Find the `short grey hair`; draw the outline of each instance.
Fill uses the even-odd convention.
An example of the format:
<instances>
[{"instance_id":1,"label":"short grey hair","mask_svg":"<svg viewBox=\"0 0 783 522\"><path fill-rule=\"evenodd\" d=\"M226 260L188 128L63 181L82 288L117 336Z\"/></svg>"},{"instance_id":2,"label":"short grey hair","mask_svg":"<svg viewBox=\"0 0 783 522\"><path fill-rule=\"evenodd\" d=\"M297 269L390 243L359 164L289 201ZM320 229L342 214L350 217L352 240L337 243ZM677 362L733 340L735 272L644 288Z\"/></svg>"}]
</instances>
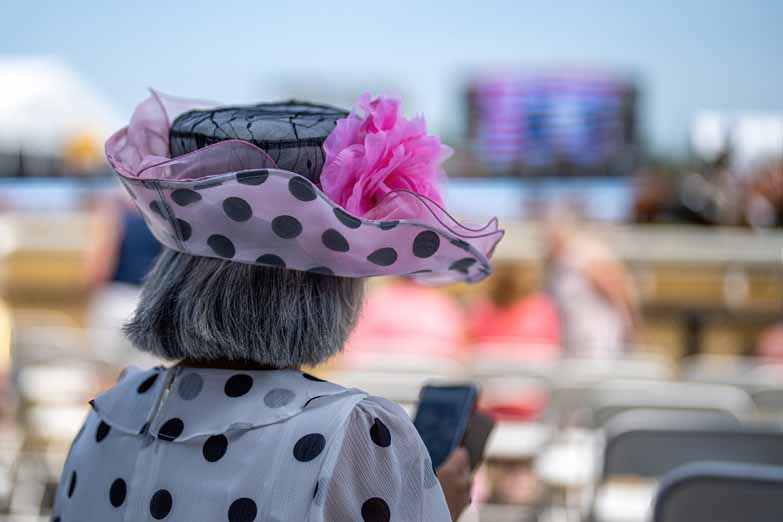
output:
<instances>
[{"instance_id":1,"label":"short grey hair","mask_svg":"<svg viewBox=\"0 0 783 522\"><path fill-rule=\"evenodd\" d=\"M363 300L364 280L311 273L192 256L165 248L146 277L138 305L132 318L124 327L125 334L136 347L168 360L186 359L202 362L217 360L245 361L281 368L320 364L341 350L356 321Z\"/></svg>"}]
</instances>

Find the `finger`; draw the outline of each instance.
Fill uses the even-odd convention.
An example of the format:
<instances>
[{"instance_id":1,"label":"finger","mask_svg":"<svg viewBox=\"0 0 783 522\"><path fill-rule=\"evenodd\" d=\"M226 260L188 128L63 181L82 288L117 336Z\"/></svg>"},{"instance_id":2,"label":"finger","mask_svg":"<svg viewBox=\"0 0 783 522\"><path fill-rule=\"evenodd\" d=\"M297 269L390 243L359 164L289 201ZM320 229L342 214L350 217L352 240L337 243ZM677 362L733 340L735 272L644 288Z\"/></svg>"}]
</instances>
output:
<instances>
[{"instance_id":1,"label":"finger","mask_svg":"<svg viewBox=\"0 0 783 522\"><path fill-rule=\"evenodd\" d=\"M467 452L461 447L459 447L453 451L441 465L438 469L438 475L442 471L448 473L461 474L464 464L467 460Z\"/></svg>"},{"instance_id":2,"label":"finger","mask_svg":"<svg viewBox=\"0 0 783 522\"><path fill-rule=\"evenodd\" d=\"M469 468L469 456L467 451L464 447L460 446L455 449L451 454L449 458L457 469Z\"/></svg>"}]
</instances>

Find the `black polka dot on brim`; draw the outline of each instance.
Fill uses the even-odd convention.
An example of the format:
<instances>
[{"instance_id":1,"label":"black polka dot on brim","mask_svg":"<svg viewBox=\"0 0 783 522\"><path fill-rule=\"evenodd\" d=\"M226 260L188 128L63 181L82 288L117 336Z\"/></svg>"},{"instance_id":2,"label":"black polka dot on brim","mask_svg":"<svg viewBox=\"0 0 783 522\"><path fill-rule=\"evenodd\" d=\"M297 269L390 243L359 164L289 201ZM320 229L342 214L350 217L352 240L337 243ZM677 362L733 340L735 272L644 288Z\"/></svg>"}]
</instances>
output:
<instances>
[{"instance_id":1,"label":"black polka dot on brim","mask_svg":"<svg viewBox=\"0 0 783 522\"><path fill-rule=\"evenodd\" d=\"M229 522L252 522L256 519L257 513L257 507L255 502L249 498L241 498L232 502L229 508L228 517Z\"/></svg>"},{"instance_id":2,"label":"black polka dot on brim","mask_svg":"<svg viewBox=\"0 0 783 522\"><path fill-rule=\"evenodd\" d=\"M245 374L237 374L229 378L226 382L224 387L224 391L227 396L233 398L241 397L249 392L252 387L254 382L252 376Z\"/></svg>"},{"instance_id":3,"label":"black polka dot on brim","mask_svg":"<svg viewBox=\"0 0 783 522\"><path fill-rule=\"evenodd\" d=\"M173 505L173 499L171 493L163 488L154 493L150 501L149 507L151 516L156 520L160 520L169 515Z\"/></svg>"},{"instance_id":4,"label":"black polka dot on brim","mask_svg":"<svg viewBox=\"0 0 783 522\"><path fill-rule=\"evenodd\" d=\"M243 222L249 220L252 216L252 209L248 203L244 199L236 197L229 197L224 200L222 206L225 213L231 220L238 222Z\"/></svg>"},{"instance_id":5,"label":"black polka dot on brim","mask_svg":"<svg viewBox=\"0 0 783 522\"><path fill-rule=\"evenodd\" d=\"M304 202L312 201L317 197L313 186L301 176L298 176L291 178L288 185L290 193L297 199Z\"/></svg>"},{"instance_id":6,"label":"black polka dot on brim","mask_svg":"<svg viewBox=\"0 0 783 522\"><path fill-rule=\"evenodd\" d=\"M73 496L77 483L77 474L75 470L71 472L67 493L67 497L70 498Z\"/></svg>"},{"instance_id":7,"label":"black polka dot on brim","mask_svg":"<svg viewBox=\"0 0 783 522\"><path fill-rule=\"evenodd\" d=\"M390 247L387 247L376 250L370 254L367 258L368 261L374 264L381 266L389 266L395 263L398 257L396 250Z\"/></svg>"},{"instance_id":8,"label":"black polka dot on brim","mask_svg":"<svg viewBox=\"0 0 783 522\"><path fill-rule=\"evenodd\" d=\"M218 435L210 436L205 442L202 448L202 453L206 461L213 463L219 461L226 453L228 446L228 438L224 435Z\"/></svg>"},{"instance_id":9,"label":"black polka dot on brim","mask_svg":"<svg viewBox=\"0 0 783 522\"><path fill-rule=\"evenodd\" d=\"M470 268L472 266L476 263L476 259L472 258L462 258L452 263L448 269L453 270L466 274Z\"/></svg>"},{"instance_id":10,"label":"black polka dot on brim","mask_svg":"<svg viewBox=\"0 0 783 522\"><path fill-rule=\"evenodd\" d=\"M285 268L286 264L284 260L280 257L276 255L272 254L265 254L260 256L256 259L256 263L268 265L280 268Z\"/></svg>"},{"instance_id":11,"label":"black polka dot on brim","mask_svg":"<svg viewBox=\"0 0 783 522\"><path fill-rule=\"evenodd\" d=\"M334 275L334 272L330 268L322 266L319 266L308 269L307 272L322 275Z\"/></svg>"},{"instance_id":12,"label":"black polka dot on brim","mask_svg":"<svg viewBox=\"0 0 783 522\"><path fill-rule=\"evenodd\" d=\"M335 215L341 223L347 227L352 229L356 229L360 227L362 223L360 219L353 216L349 214L339 207L335 207L333 211Z\"/></svg>"},{"instance_id":13,"label":"black polka dot on brim","mask_svg":"<svg viewBox=\"0 0 783 522\"><path fill-rule=\"evenodd\" d=\"M241 184L248 185L260 185L264 183L267 179L269 175L269 172L265 170L261 170L259 171L253 171L241 172L236 175L237 182Z\"/></svg>"},{"instance_id":14,"label":"black polka dot on brim","mask_svg":"<svg viewBox=\"0 0 783 522\"><path fill-rule=\"evenodd\" d=\"M153 200L149 205L150 210L159 215L162 217L166 217L162 209L162 206L160 202L156 200Z\"/></svg>"},{"instance_id":15,"label":"black polka dot on brim","mask_svg":"<svg viewBox=\"0 0 783 522\"><path fill-rule=\"evenodd\" d=\"M302 232L302 225L295 217L288 215L282 215L274 218L272 221L271 226L274 233L281 238L286 239L291 239L299 236Z\"/></svg>"},{"instance_id":16,"label":"black polka dot on brim","mask_svg":"<svg viewBox=\"0 0 783 522\"><path fill-rule=\"evenodd\" d=\"M97 443L102 442L108 435L110 431L110 426L103 421L100 421L96 431L95 439Z\"/></svg>"},{"instance_id":17,"label":"black polka dot on brim","mask_svg":"<svg viewBox=\"0 0 783 522\"><path fill-rule=\"evenodd\" d=\"M394 220L392 221L383 221L379 223L379 228L383 230L390 230L398 226L399 222L398 220Z\"/></svg>"},{"instance_id":18,"label":"black polka dot on brim","mask_svg":"<svg viewBox=\"0 0 783 522\"><path fill-rule=\"evenodd\" d=\"M126 498L127 492L127 487L126 483L122 478L118 478L111 484L109 492L109 496L110 502L115 508L121 506L124 502Z\"/></svg>"},{"instance_id":19,"label":"black polka dot on brim","mask_svg":"<svg viewBox=\"0 0 783 522\"><path fill-rule=\"evenodd\" d=\"M391 518L390 509L388 505L383 499L376 497L367 500L362 504L361 511L363 522L390 522Z\"/></svg>"},{"instance_id":20,"label":"black polka dot on brim","mask_svg":"<svg viewBox=\"0 0 783 522\"><path fill-rule=\"evenodd\" d=\"M311 461L320 455L324 448L326 443L326 438L321 434L317 433L313 433L304 436L298 440L293 449L293 454L296 460L302 462L307 462Z\"/></svg>"},{"instance_id":21,"label":"black polka dot on brim","mask_svg":"<svg viewBox=\"0 0 783 522\"><path fill-rule=\"evenodd\" d=\"M385 424L380 419L376 418L370 429L370 436L372 441L377 445L381 447L388 447L391 443L391 433Z\"/></svg>"},{"instance_id":22,"label":"black polka dot on brim","mask_svg":"<svg viewBox=\"0 0 783 522\"><path fill-rule=\"evenodd\" d=\"M470 250L470 245L466 241L459 239L452 239L451 238L450 243L459 248L463 250L468 251Z\"/></svg>"},{"instance_id":23,"label":"black polka dot on brim","mask_svg":"<svg viewBox=\"0 0 783 522\"><path fill-rule=\"evenodd\" d=\"M419 233L415 238L413 244L413 253L416 257L423 258L427 258L432 256L438 251L440 244L440 239L437 233L427 230Z\"/></svg>"},{"instance_id":24,"label":"black polka dot on brim","mask_svg":"<svg viewBox=\"0 0 783 522\"><path fill-rule=\"evenodd\" d=\"M158 439L171 442L181 435L184 429L184 424L182 420L178 418L173 418L166 421L160 428L158 432Z\"/></svg>"},{"instance_id":25,"label":"black polka dot on brim","mask_svg":"<svg viewBox=\"0 0 783 522\"><path fill-rule=\"evenodd\" d=\"M349 244L345 237L341 233L334 229L328 229L321 235L322 242L328 249L339 252L348 252L350 248Z\"/></svg>"},{"instance_id":26,"label":"black polka dot on brim","mask_svg":"<svg viewBox=\"0 0 783 522\"><path fill-rule=\"evenodd\" d=\"M192 234L192 229L191 225L187 222L181 219L177 218L176 221L178 226L180 237L183 241L188 241Z\"/></svg>"},{"instance_id":27,"label":"black polka dot on brim","mask_svg":"<svg viewBox=\"0 0 783 522\"><path fill-rule=\"evenodd\" d=\"M137 391L139 394L143 394L147 392L153 386L156 381L158 377L157 371L148 377L137 387Z\"/></svg>"},{"instance_id":28,"label":"black polka dot on brim","mask_svg":"<svg viewBox=\"0 0 783 522\"><path fill-rule=\"evenodd\" d=\"M179 206L187 206L194 203L198 202L202 200L202 196L198 192L188 189L177 189L172 192L171 195L172 200Z\"/></svg>"},{"instance_id":29,"label":"black polka dot on brim","mask_svg":"<svg viewBox=\"0 0 783 522\"><path fill-rule=\"evenodd\" d=\"M235 254L235 248L230 239L222 235L215 234L210 236L207 240L207 244L215 254L221 257L229 259L233 258Z\"/></svg>"}]
</instances>

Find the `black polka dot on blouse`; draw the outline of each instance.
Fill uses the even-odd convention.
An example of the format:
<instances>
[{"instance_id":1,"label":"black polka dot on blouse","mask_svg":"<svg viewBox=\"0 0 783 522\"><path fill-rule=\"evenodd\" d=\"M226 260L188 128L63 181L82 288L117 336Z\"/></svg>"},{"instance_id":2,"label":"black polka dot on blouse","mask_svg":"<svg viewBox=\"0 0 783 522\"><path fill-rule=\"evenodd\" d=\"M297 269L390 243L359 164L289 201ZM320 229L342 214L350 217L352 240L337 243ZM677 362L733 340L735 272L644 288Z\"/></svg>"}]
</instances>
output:
<instances>
[{"instance_id":1,"label":"black polka dot on blouse","mask_svg":"<svg viewBox=\"0 0 783 522\"><path fill-rule=\"evenodd\" d=\"M255 502L249 498L240 498L234 501L233 501L229 508L228 517L229 522L252 522L256 519L257 513L257 507Z\"/></svg>"},{"instance_id":2,"label":"black polka dot on blouse","mask_svg":"<svg viewBox=\"0 0 783 522\"><path fill-rule=\"evenodd\" d=\"M173 498L170 492L164 489L160 489L154 493L150 501L149 507L151 516L156 520L160 520L166 517L170 513L173 506Z\"/></svg>"},{"instance_id":3,"label":"black polka dot on blouse","mask_svg":"<svg viewBox=\"0 0 783 522\"><path fill-rule=\"evenodd\" d=\"M364 522L390 522L391 518L391 514L389 506L383 499L376 497L368 499L364 502L361 508L362 517Z\"/></svg>"},{"instance_id":4,"label":"black polka dot on blouse","mask_svg":"<svg viewBox=\"0 0 783 522\"><path fill-rule=\"evenodd\" d=\"M96 431L95 439L97 443L102 442L108 435L110 431L110 426L106 423L104 421L100 421Z\"/></svg>"},{"instance_id":5,"label":"black polka dot on blouse","mask_svg":"<svg viewBox=\"0 0 783 522\"><path fill-rule=\"evenodd\" d=\"M226 436L222 434L209 437L205 442L202 448L202 453L206 461L213 463L218 461L226 454L228 447L228 440Z\"/></svg>"},{"instance_id":6,"label":"black polka dot on blouse","mask_svg":"<svg viewBox=\"0 0 783 522\"><path fill-rule=\"evenodd\" d=\"M387 426L379 419L377 417L370 429L370 437L375 444L381 447L388 447L391 443L391 434Z\"/></svg>"},{"instance_id":7,"label":"black polka dot on blouse","mask_svg":"<svg viewBox=\"0 0 783 522\"><path fill-rule=\"evenodd\" d=\"M121 506L124 502L126 498L127 492L127 487L126 483L122 478L118 478L111 484L109 494L110 503L116 508Z\"/></svg>"},{"instance_id":8,"label":"black polka dot on blouse","mask_svg":"<svg viewBox=\"0 0 783 522\"><path fill-rule=\"evenodd\" d=\"M233 398L241 397L249 392L253 385L253 379L250 375L244 374L237 374L229 378L226 382L224 387L224 391L227 396Z\"/></svg>"},{"instance_id":9,"label":"black polka dot on blouse","mask_svg":"<svg viewBox=\"0 0 783 522\"><path fill-rule=\"evenodd\" d=\"M182 420L178 418L173 418L166 421L160 428L158 432L158 439L171 442L175 440L180 436L184 429L184 424Z\"/></svg>"},{"instance_id":10,"label":"black polka dot on blouse","mask_svg":"<svg viewBox=\"0 0 783 522\"><path fill-rule=\"evenodd\" d=\"M158 377L157 371L148 377L137 387L137 391L139 394L143 394L147 392L153 386L156 381Z\"/></svg>"},{"instance_id":11,"label":"black polka dot on blouse","mask_svg":"<svg viewBox=\"0 0 783 522\"><path fill-rule=\"evenodd\" d=\"M293 391L283 388L274 388L266 393L264 397L264 402L267 407L274 409L284 407L293 401L295 394Z\"/></svg>"},{"instance_id":12,"label":"black polka dot on blouse","mask_svg":"<svg viewBox=\"0 0 783 522\"><path fill-rule=\"evenodd\" d=\"M67 493L67 497L70 498L73 496L77 483L77 473L74 469L71 474L68 487Z\"/></svg>"},{"instance_id":13,"label":"black polka dot on blouse","mask_svg":"<svg viewBox=\"0 0 783 522\"><path fill-rule=\"evenodd\" d=\"M178 387L178 393L183 400L189 401L194 399L201 393L204 383L203 378L196 373L191 373L184 376L180 381Z\"/></svg>"},{"instance_id":14,"label":"black polka dot on blouse","mask_svg":"<svg viewBox=\"0 0 783 522\"><path fill-rule=\"evenodd\" d=\"M293 449L293 454L296 460L300 462L307 462L311 461L320 455L324 448L326 443L326 438L321 434L317 433L313 433L304 436L298 440Z\"/></svg>"}]
</instances>

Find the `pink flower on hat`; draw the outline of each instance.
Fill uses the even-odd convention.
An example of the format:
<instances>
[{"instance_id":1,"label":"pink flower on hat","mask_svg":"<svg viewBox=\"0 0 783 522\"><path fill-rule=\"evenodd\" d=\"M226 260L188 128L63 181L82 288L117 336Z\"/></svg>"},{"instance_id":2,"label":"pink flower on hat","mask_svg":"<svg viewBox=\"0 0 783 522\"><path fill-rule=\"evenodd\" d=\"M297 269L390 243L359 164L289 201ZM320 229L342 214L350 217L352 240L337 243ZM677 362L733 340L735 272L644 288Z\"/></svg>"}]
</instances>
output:
<instances>
[{"instance_id":1,"label":"pink flower on hat","mask_svg":"<svg viewBox=\"0 0 783 522\"><path fill-rule=\"evenodd\" d=\"M372 98L366 93L359 98L357 105L365 115L360 117L355 109L347 118L339 120L336 127L324 141L325 163L320 178L322 190L332 200L354 215L364 216L390 192L401 189L410 190L442 204L442 199L436 186L441 169L441 164L451 153L451 149L443 145L437 136L428 135L424 118L420 116L408 120L399 114L400 100L384 97Z\"/></svg>"}]
</instances>

